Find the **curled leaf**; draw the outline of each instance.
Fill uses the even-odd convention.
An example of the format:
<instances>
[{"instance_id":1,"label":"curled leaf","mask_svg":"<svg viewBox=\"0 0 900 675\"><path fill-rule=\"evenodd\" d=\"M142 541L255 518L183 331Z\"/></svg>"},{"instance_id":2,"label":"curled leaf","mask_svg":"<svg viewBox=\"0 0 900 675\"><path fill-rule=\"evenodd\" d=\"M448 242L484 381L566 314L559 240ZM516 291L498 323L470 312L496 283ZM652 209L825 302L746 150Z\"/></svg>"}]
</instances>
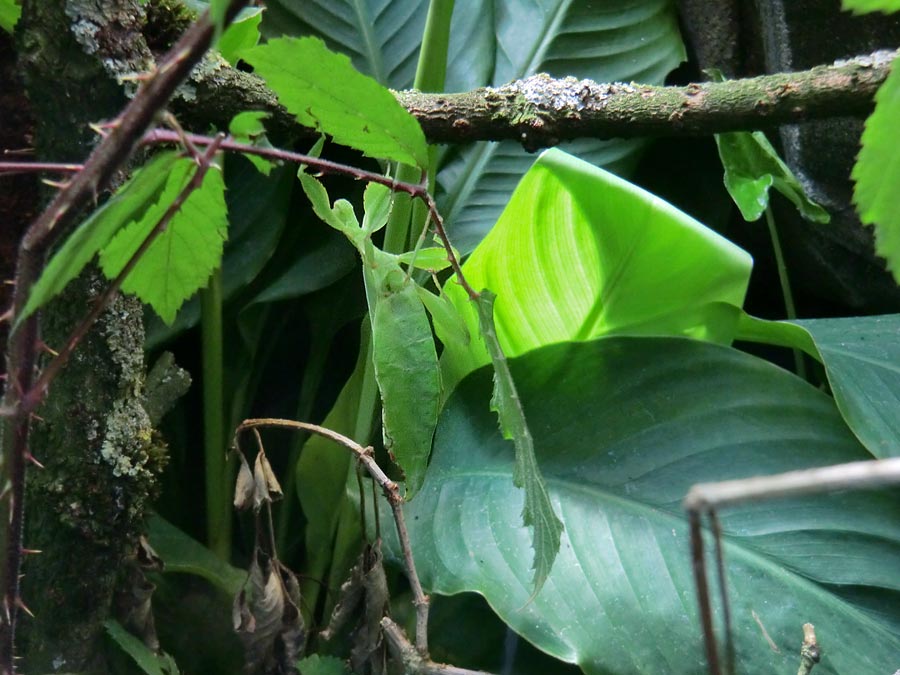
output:
<instances>
[{"instance_id":1,"label":"curled leaf","mask_svg":"<svg viewBox=\"0 0 900 675\"><path fill-rule=\"evenodd\" d=\"M250 505L255 493L255 483L253 475L243 454L239 454L240 460L240 466L236 481L234 499L234 508L240 511L245 510Z\"/></svg>"},{"instance_id":2,"label":"curled leaf","mask_svg":"<svg viewBox=\"0 0 900 675\"><path fill-rule=\"evenodd\" d=\"M255 485L254 500L254 506L257 511L264 503L280 500L283 496L283 493L279 483L264 452L260 450L257 456L254 468L253 477Z\"/></svg>"}]
</instances>

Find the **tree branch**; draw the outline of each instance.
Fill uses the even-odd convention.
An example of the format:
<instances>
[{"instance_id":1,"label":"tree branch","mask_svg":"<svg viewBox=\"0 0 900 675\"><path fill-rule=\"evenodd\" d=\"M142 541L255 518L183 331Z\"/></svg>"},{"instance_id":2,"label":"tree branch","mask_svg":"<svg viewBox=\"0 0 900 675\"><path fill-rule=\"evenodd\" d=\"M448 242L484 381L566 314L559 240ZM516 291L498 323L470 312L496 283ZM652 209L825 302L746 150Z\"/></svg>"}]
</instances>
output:
<instances>
[{"instance_id":1,"label":"tree branch","mask_svg":"<svg viewBox=\"0 0 900 675\"><path fill-rule=\"evenodd\" d=\"M865 115L872 109L874 93L886 78L898 51L881 51L809 70L714 83L710 82L674 87L616 83L608 84L572 78L554 79L542 73L495 88L483 88L464 93L428 94L415 91L396 92L397 99L418 119L430 143L455 143L480 140L517 140L530 149L554 145L561 141L584 137L600 138L679 135L705 135L728 131L761 129L813 119ZM308 134L285 109L280 107L258 77L225 67L198 83L196 99L175 103L176 111L195 121L205 112L205 120L225 129L234 114L250 108L271 112L270 128L278 133Z\"/></svg>"}]
</instances>

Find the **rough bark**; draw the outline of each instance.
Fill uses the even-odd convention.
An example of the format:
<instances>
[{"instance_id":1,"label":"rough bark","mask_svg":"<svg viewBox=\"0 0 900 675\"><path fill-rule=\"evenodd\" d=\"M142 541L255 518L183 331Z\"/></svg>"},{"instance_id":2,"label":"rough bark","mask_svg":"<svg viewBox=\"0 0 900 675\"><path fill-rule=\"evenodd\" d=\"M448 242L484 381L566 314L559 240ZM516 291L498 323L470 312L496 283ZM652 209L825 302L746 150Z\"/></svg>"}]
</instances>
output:
<instances>
[{"instance_id":1,"label":"rough bark","mask_svg":"<svg viewBox=\"0 0 900 675\"><path fill-rule=\"evenodd\" d=\"M98 330L92 331L56 382L33 427L31 452L47 468L28 472L25 547L44 551L26 560L22 597L36 617L22 621L19 646L26 672L105 672L99 641L105 620L109 618L117 577L137 541L145 507L153 493L163 458L140 398L143 378L143 327L140 303L119 298L103 316ZM36 156L82 160L97 139L87 124L116 116L127 99L117 77L147 69L152 61L141 33L143 14L137 0L34 0L25 3L19 32L21 63L36 118ZM102 284L96 273L88 273L72 284L65 294L42 313L45 343L59 346L86 312Z\"/></svg>"},{"instance_id":2,"label":"rough bark","mask_svg":"<svg viewBox=\"0 0 900 675\"><path fill-rule=\"evenodd\" d=\"M430 143L456 143L480 140L517 140L530 149L551 146L565 140L586 137L606 138L712 134L726 131L763 129L805 120L849 116L864 116L872 110L874 93L887 76L896 51L884 51L795 73L783 73L717 83L708 82L680 87L666 87L620 83L600 83L572 78L554 79L542 73L495 88L489 87L453 94L427 94L416 91L396 92L398 100L418 119ZM212 61L192 74L188 95L174 100L173 109L188 122L212 124L224 129L235 114L248 109L268 111L272 115L268 125L279 134L305 135L312 132L299 126L255 76Z\"/></svg>"}]
</instances>

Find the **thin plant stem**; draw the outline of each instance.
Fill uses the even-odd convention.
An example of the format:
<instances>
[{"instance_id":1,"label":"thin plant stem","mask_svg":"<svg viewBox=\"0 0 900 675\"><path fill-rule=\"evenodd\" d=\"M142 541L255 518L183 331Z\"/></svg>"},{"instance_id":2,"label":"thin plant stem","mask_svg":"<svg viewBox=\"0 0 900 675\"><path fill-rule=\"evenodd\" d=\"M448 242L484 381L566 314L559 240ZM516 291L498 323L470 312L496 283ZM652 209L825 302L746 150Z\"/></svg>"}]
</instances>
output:
<instances>
[{"instance_id":1,"label":"thin plant stem","mask_svg":"<svg viewBox=\"0 0 900 675\"><path fill-rule=\"evenodd\" d=\"M42 162L0 162L0 176L9 176L26 173L76 173L80 171L85 167L81 164Z\"/></svg>"},{"instance_id":2,"label":"thin plant stem","mask_svg":"<svg viewBox=\"0 0 900 675\"><path fill-rule=\"evenodd\" d=\"M223 341L222 308L222 279L221 268L212 273L208 286L201 294L202 386L207 537L209 548L221 559L228 560L231 552L231 535L232 509L230 497L229 463L225 439Z\"/></svg>"},{"instance_id":3,"label":"thin plant stem","mask_svg":"<svg viewBox=\"0 0 900 675\"><path fill-rule=\"evenodd\" d=\"M402 507L403 501L398 485L388 477L374 459L371 446L365 447L343 435L318 425L276 418L245 419L237 428L234 435L234 446L239 449L239 437L243 431L260 427L281 428L306 431L327 438L351 451L380 487L392 510L408 578L413 595L413 601L416 611L416 649L423 658L427 658L428 652L427 630L428 622L429 600L422 588L416 569Z\"/></svg>"},{"instance_id":4,"label":"thin plant stem","mask_svg":"<svg viewBox=\"0 0 900 675\"><path fill-rule=\"evenodd\" d=\"M776 266L785 307L787 319L792 320L798 319L786 265L772 209L770 203L765 210L766 221L776 262ZM807 380L807 374L804 356L799 349L793 348L793 352L796 374L803 379Z\"/></svg>"}]
</instances>

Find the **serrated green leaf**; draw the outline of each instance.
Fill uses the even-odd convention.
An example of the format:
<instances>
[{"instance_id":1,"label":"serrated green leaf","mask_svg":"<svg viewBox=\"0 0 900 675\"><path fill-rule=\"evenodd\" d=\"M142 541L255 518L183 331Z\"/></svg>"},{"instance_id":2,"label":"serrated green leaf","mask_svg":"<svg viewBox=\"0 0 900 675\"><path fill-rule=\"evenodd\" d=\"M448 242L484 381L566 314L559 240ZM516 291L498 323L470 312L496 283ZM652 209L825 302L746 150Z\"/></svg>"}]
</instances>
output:
<instances>
[{"instance_id":1,"label":"serrated green leaf","mask_svg":"<svg viewBox=\"0 0 900 675\"><path fill-rule=\"evenodd\" d=\"M253 47L259 43L260 35L259 29L264 9L260 7L245 8L225 31L216 46L221 55L233 66L237 66L242 51Z\"/></svg>"},{"instance_id":2,"label":"serrated green leaf","mask_svg":"<svg viewBox=\"0 0 900 675\"><path fill-rule=\"evenodd\" d=\"M108 634L117 645L132 658L142 671L148 675L178 675L180 671L171 655L164 652L157 654L143 643L140 639L129 632L115 620L110 619L103 623Z\"/></svg>"},{"instance_id":3,"label":"serrated green leaf","mask_svg":"<svg viewBox=\"0 0 900 675\"><path fill-rule=\"evenodd\" d=\"M551 655L579 665L587 674L632 673L700 673L705 671L683 498L691 484L761 475L867 459L869 455L850 434L830 398L784 370L733 349L683 338L610 337L588 342L555 344L509 361L532 430L535 447L552 498L566 525L559 557L541 594L530 599L529 530L514 526L524 497L511 485L510 448L496 428L496 419L480 404L492 389L490 368L484 368L462 382L442 411L428 475L416 501L404 508L419 575L428 592L447 594L480 592L512 629ZM823 649L821 669L833 675L894 672L900 650L897 566L900 562L900 498L895 489L811 496L720 511L737 656L741 674L796 673L802 622L813 622L824 647L826 634L840 641L837 649ZM757 622L761 622L779 652L767 647ZM385 530L390 550L396 555L396 535Z\"/></svg>"},{"instance_id":4,"label":"serrated green leaf","mask_svg":"<svg viewBox=\"0 0 900 675\"><path fill-rule=\"evenodd\" d=\"M406 498L411 499L419 489L423 480L439 411L441 396L440 371L430 324L414 283L410 280L400 290L378 298L375 305L372 323L373 337L373 358L375 373L383 403L383 422L384 446L406 475Z\"/></svg>"},{"instance_id":5,"label":"serrated green leaf","mask_svg":"<svg viewBox=\"0 0 900 675\"><path fill-rule=\"evenodd\" d=\"M900 0L842 0L843 9L852 11L857 14L862 14L877 11L889 13L900 11Z\"/></svg>"},{"instance_id":6,"label":"serrated green leaf","mask_svg":"<svg viewBox=\"0 0 900 675\"><path fill-rule=\"evenodd\" d=\"M183 302L207 284L210 274L220 265L224 241L227 236L227 218L222 171L213 165L206 174L200 187L192 192L161 234L146 251L122 284L122 291L134 294L150 306L165 323L171 324ZM175 198L189 183L198 167L192 159L182 157L172 167L159 201L146 211L138 221L132 223L118 233L104 248L100 255L100 266L109 278L117 276L156 225Z\"/></svg>"},{"instance_id":7,"label":"serrated green leaf","mask_svg":"<svg viewBox=\"0 0 900 675\"><path fill-rule=\"evenodd\" d=\"M888 268L900 284L900 209L898 209L897 192L900 188L900 154L896 151L900 143L900 128L897 123L900 118L900 56L893 61L890 73L875 95L875 109L866 122L861 141L862 147L851 175L856 184L853 198L863 223L875 226L875 247L878 254L886 259Z\"/></svg>"},{"instance_id":8,"label":"serrated green leaf","mask_svg":"<svg viewBox=\"0 0 900 675\"><path fill-rule=\"evenodd\" d=\"M313 654L297 662L297 667L301 675L351 675L344 661L332 656Z\"/></svg>"},{"instance_id":9,"label":"serrated green leaf","mask_svg":"<svg viewBox=\"0 0 900 675\"><path fill-rule=\"evenodd\" d=\"M533 528L533 587L532 598L539 593L550 573L558 553L563 526L556 514L536 459L533 441L518 393L495 330L493 311L495 295L488 290L482 290L477 303L481 333L491 358L494 373L491 407L498 415L499 427L505 439L513 441L515 448L515 462L513 472L513 484L524 489L523 521L525 525Z\"/></svg>"},{"instance_id":10,"label":"serrated green leaf","mask_svg":"<svg viewBox=\"0 0 900 675\"><path fill-rule=\"evenodd\" d=\"M494 318L503 352L510 358L553 342L588 339L614 333L688 336L727 344L732 340L752 267L750 255L669 204L622 179L554 148L542 154L519 184L495 227L463 265L463 272L472 288L489 288L498 295ZM467 373L491 361L481 342L474 339L465 350L449 344L442 357L442 372L448 389ZM466 322L470 334L478 333L478 317L462 288L451 277L444 289Z\"/></svg>"},{"instance_id":11,"label":"serrated green leaf","mask_svg":"<svg viewBox=\"0 0 900 675\"><path fill-rule=\"evenodd\" d=\"M830 222L830 216L823 208L808 197L799 182L762 132L732 132L714 135L725 172L724 181L727 189L746 221L751 222L759 219L769 204L769 190L772 186L792 202L804 218L814 222L825 223Z\"/></svg>"},{"instance_id":12,"label":"serrated green leaf","mask_svg":"<svg viewBox=\"0 0 900 675\"><path fill-rule=\"evenodd\" d=\"M155 156L141 168L101 207L79 226L52 257L34 287L22 312L17 318L18 323L55 297L70 281L76 277L97 252L107 245L120 229L143 216L151 206L160 199L178 155L173 152L164 152Z\"/></svg>"},{"instance_id":13,"label":"serrated green leaf","mask_svg":"<svg viewBox=\"0 0 900 675\"><path fill-rule=\"evenodd\" d=\"M390 92L374 80L356 71L346 56L332 52L317 38L280 38L246 51L241 55L278 95L279 100L302 124L331 135L336 142L359 150L370 157L392 160L427 168L427 146L424 135L416 119L401 106Z\"/></svg>"},{"instance_id":14,"label":"serrated green leaf","mask_svg":"<svg viewBox=\"0 0 900 675\"><path fill-rule=\"evenodd\" d=\"M21 16L21 6L14 0L0 0L0 29L12 33L16 24Z\"/></svg>"}]
</instances>

